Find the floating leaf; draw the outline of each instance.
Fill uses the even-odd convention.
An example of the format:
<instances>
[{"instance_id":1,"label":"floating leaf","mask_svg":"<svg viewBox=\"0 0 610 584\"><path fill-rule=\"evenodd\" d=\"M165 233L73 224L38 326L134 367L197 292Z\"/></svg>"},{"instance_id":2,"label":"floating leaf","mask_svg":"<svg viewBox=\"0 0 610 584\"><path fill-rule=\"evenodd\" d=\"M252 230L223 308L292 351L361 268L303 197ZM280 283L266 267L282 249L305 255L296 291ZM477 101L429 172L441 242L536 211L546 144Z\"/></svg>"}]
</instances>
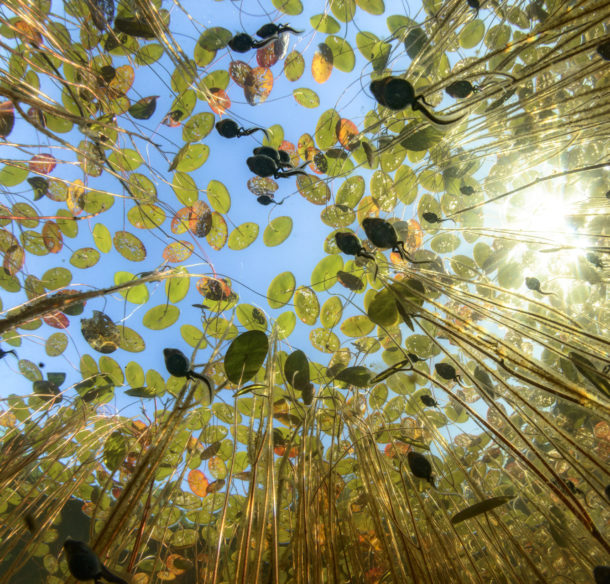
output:
<instances>
[{"instance_id":1,"label":"floating leaf","mask_svg":"<svg viewBox=\"0 0 610 584\"><path fill-rule=\"evenodd\" d=\"M490 511L514 499L514 496L496 496L476 503L466 508L459 512L451 518L451 523L456 524L476 516Z\"/></svg>"},{"instance_id":2,"label":"floating leaf","mask_svg":"<svg viewBox=\"0 0 610 584\"><path fill-rule=\"evenodd\" d=\"M243 250L253 243L257 238L259 231L259 227L257 223L249 222L241 224L232 231L228 238L228 245L229 249L238 250Z\"/></svg>"},{"instance_id":3,"label":"floating leaf","mask_svg":"<svg viewBox=\"0 0 610 584\"><path fill-rule=\"evenodd\" d=\"M274 78L271 70L265 67L257 67L252 69L246 80L246 84L244 88L244 94L246 99L249 104L254 106L264 102L269 95L273 87Z\"/></svg>"},{"instance_id":4,"label":"floating leaf","mask_svg":"<svg viewBox=\"0 0 610 584\"><path fill-rule=\"evenodd\" d=\"M296 283L294 275L290 272L286 271L275 277L270 284L267 293L268 302L271 308L280 308L289 302L295 290Z\"/></svg>"},{"instance_id":5,"label":"floating leaf","mask_svg":"<svg viewBox=\"0 0 610 584\"><path fill-rule=\"evenodd\" d=\"M284 74L289 81L293 82L299 79L303 74L305 66L305 61L301 53L297 51L293 51L288 54L284 62Z\"/></svg>"},{"instance_id":6,"label":"floating leaf","mask_svg":"<svg viewBox=\"0 0 610 584\"><path fill-rule=\"evenodd\" d=\"M210 108L215 114L221 115L225 113L227 109L231 108L231 101L230 99L224 90L217 88L213 88L209 90L211 94L208 99L208 103Z\"/></svg>"},{"instance_id":7,"label":"floating leaf","mask_svg":"<svg viewBox=\"0 0 610 584\"><path fill-rule=\"evenodd\" d=\"M242 61L232 61L229 66L228 72L232 80L240 87L245 88L248 83L248 77L251 73L252 69L248 64Z\"/></svg>"},{"instance_id":8,"label":"floating leaf","mask_svg":"<svg viewBox=\"0 0 610 584\"><path fill-rule=\"evenodd\" d=\"M348 42L340 37L331 35L326 38L326 45L330 48L333 57L332 64L341 71L346 72L351 72L355 65L355 56L353 50Z\"/></svg>"},{"instance_id":9,"label":"floating leaf","mask_svg":"<svg viewBox=\"0 0 610 584\"><path fill-rule=\"evenodd\" d=\"M471 49L478 45L482 40L485 33L485 26L483 21L479 19L475 19L466 24L459 35L459 41L462 48L467 49Z\"/></svg>"},{"instance_id":10,"label":"floating leaf","mask_svg":"<svg viewBox=\"0 0 610 584\"><path fill-rule=\"evenodd\" d=\"M288 238L292 230L293 222L291 218L287 216L277 217L270 222L265 229L263 235L263 241L266 246L273 247L281 244Z\"/></svg>"},{"instance_id":11,"label":"floating leaf","mask_svg":"<svg viewBox=\"0 0 610 584\"><path fill-rule=\"evenodd\" d=\"M368 387L372 378L374 377L373 373L367 368L363 366L351 366L353 367L348 367L339 372L334 378L338 380L360 388Z\"/></svg>"},{"instance_id":12,"label":"floating leaf","mask_svg":"<svg viewBox=\"0 0 610 584\"><path fill-rule=\"evenodd\" d=\"M70 259L70 264L77 268L84 269L94 266L99 261L100 255L99 251L93 248L82 248L75 251L72 255Z\"/></svg>"},{"instance_id":13,"label":"floating leaf","mask_svg":"<svg viewBox=\"0 0 610 584\"><path fill-rule=\"evenodd\" d=\"M336 127L340 124L341 118L336 110L331 109L324 112L319 119L316 128L315 137L318 147L323 150L326 150L332 147L337 141L337 136Z\"/></svg>"},{"instance_id":14,"label":"floating leaf","mask_svg":"<svg viewBox=\"0 0 610 584\"><path fill-rule=\"evenodd\" d=\"M296 314L301 321L310 326L314 325L316 323L320 310L319 302L317 296L313 290L308 287L300 286L295 293L294 301Z\"/></svg>"},{"instance_id":15,"label":"floating leaf","mask_svg":"<svg viewBox=\"0 0 610 584\"><path fill-rule=\"evenodd\" d=\"M30 171L31 172L44 175L49 174L55 169L57 163L55 157L48 153L42 153L36 155L31 158L28 164Z\"/></svg>"},{"instance_id":16,"label":"floating leaf","mask_svg":"<svg viewBox=\"0 0 610 584\"><path fill-rule=\"evenodd\" d=\"M214 211L212 214L212 226L210 231L206 236L206 240L211 247L218 251L224 246L228 238L228 229L227 224L223 216Z\"/></svg>"},{"instance_id":17,"label":"floating leaf","mask_svg":"<svg viewBox=\"0 0 610 584\"><path fill-rule=\"evenodd\" d=\"M293 386L296 390L303 391L310 386L310 372L308 360L304 352L300 350L296 350L287 357L284 366L284 375L289 384Z\"/></svg>"},{"instance_id":18,"label":"floating leaf","mask_svg":"<svg viewBox=\"0 0 610 584\"><path fill-rule=\"evenodd\" d=\"M314 108L318 107L320 103L320 99L316 92L308 88L298 88L293 90L293 96L297 103L302 106L308 108Z\"/></svg>"},{"instance_id":19,"label":"floating leaf","mask_svg":"<svg viewBox=\"0 0 610 584\"><path fill-rule=\"evenodd\" d=\"M297 15L301 14L303 10L303 6L300 0L272 0L273 6L285 14L290 15Z\"/></svg>"},{"instance_id":20,"label":"floating leaf","mask_svg":"<svg viewBox=\"0 0 610 584\"><path fill-rule=\"evenodd\" d=\"M208 480L205 476L203 472L197 469L193 469L188 473L187 481L192 492L196 495L200 497L205 497L207 494Z\"/></svg>"},{"instance_id":21,"label":"floating leaf","mask_svg":"<svg viewBox=\"0 0 610 584\"><path fill-rule=\"evenodd\" d=\"M314 269L311 276L311 287L317 292L321 292L330 289L337 282L337 272L341 270L343 266L343 257L339 254L333 254L325 257L320 260Z\"/></svg>"},{"instance_id":22,"label":"floating leaf","mask_svg":"<svg viewBox=\"0 0 610 584\"><path fill-rule=\"evenodd\" d=\"M316 82L321 84L326 82L329 78L332 72L333 66L333 55L332 51L328 45L321 43L316 51L312 60L311 71L313 77Z\"/></svg>"},{"instance_id":23,"label":"floating leaf","mask_svg":"<svg viewBox=\"0 0 610 584\"><path fill-rule=\"evenodd\" d=\"M165 247L162 253L163 259L170 263L178 263L187 260L192 254L194 250L194 245L188 241L174 241Z\"/></svg>"},{"instance_id":24,"label":"floating leaf","mask_svg":"<svg viewBox=\"0 0 610 584\"><path fill-rule=\"evenodd\" d=\"M203 32L198 39L197 44L207 51L216 51L227 46L233 35L229 30L221 27L210 27Z\"/></svg>"},{"instance_id":25,"label":"floating leaf","mask_svg":"<svg viewBox=\"0 0 610 584\"><path fill-rule=\"evenodd\" d=\"M120 330L114 323L111 318L102 312L94 310L91 319L81 318L81 331L85 339L93 349L101 353L107 354L116 351L119 345L120 339Z\"/></svg>"},{"instance_id":26,"label":"floating leaf","mask_svg":"<svg viewBox=\"0 0 610 584\"><path fill-rule=\"evenodd\" d=\"M15 117L14 116L14 107L11 101L5 101L0 103L0 138L5 139L11 132L14 126Z\"/></svg>"},{"instance_id":27,"label":"floating leaf","mask_svg":"<svg viewBox=\"0 0 610 584\"><path fill-rule=\"evenodd\" d=\"M208 184L206 192L210 206L219 213L224 214L229 212L231 205L231 200L229 192L225 185L221 182L216 180L211 180Z\"/></svg>"},{"instance_id":28,"label":"floating leaf","mask_svg":"<svg viewBox=\"0 0 610 584\"><path fill-rule=\"evenodd\" d=\"M324 205L331 199L331 191L326 183L315 176L308 175L306 176L297 176L297 187L301 195L309 201L318 205Z\"/></svg>"},{"instance_id":29,"label":"floating leaf","mask_svg":"<svg viewBox=\"0 0 610 584\"><path fill-rule=\"evenodd\" d=\"M162 304L149 309L145 314L142 321L144 326L152 330L162 330L174 324L178 320L180 313L179 308L171 304Z\"/></svg>"},{"instance_id":30,"label":"floating leaf","mask_svg":"<svg viewBox=\"0 0 610 584\"><path fill-rule=\"evenodd\" d=\"M128 110L130 115L136 119L145 120L150 118L154 114L156 107L156 101L158 98L158 96L151 96L142 98L132 105Z\"/></svg>"},{"instance_id":31,"label":"floating leaf","mask_svg":"<svg viewBox=\"0 0 610 584\"><path fill-rule=\"evenodd\" d=\"M103 459L106 467L112 472L117 471L127 456L128 450L128 444L127 440L123 435L121 431L117 430L110 434L104 443Z\"/></svg>"},{"instance_id":32,"label":"floating leaf","mask_svg":"<svg viewBox=\"0 0 610 584\"><path fill-rule=\"evenodd\" d=\"M252 378L256 375L266 358L269 347L268 338L266 334L259 330L251 330L243 333L236 337L231 343L226 353L224 361L224 366L227 377L232 383L239 384L244 383Z\"/></svg>"},{"instance_id":33,"label":"floating leaf","mask_svg":"<svg viewBox=\"0 0 610 584\"><path fill-rule=\"evenodd\" d=\"M146 251L142 242L134 235L126 231L117 231L113 237L113 241L115 248L122 256L128 260L137 262L142 261L146 258Z\"/></svg>"}]
</instances>

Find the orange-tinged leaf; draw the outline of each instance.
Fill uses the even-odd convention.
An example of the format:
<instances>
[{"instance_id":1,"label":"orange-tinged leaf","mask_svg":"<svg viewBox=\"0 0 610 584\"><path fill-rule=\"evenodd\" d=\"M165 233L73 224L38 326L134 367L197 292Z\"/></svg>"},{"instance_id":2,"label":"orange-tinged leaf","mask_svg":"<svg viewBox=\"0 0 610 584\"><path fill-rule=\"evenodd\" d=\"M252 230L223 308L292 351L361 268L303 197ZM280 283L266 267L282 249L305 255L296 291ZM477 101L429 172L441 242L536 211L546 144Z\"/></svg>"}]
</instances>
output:
<instances>
[{"instance_id":1,"label":"orange-tinged leaf","mask_svg":"<svg viewBox=\"0 0 610 584\"><path fill-rule=\"evenodd\" d=\"M63 313L58 311L54 311L43 316L42 320L49 326L59 329L66 329L69 325L69 321L67 317Z\"/></svg>"},{"instance_id":2,"label":"orange-tinged leaf","mask_svg":"<svg viewBox=\"0 0 610 584\"><path fill-rule=\"evenodd\" d=\"M135 77L135 73L133 69L130 65L123 65L115 69L115 76L109 84L109 88L113 93L126 94L132 86Z\"/></svg>"},{"instance_id":3,"label":"orange-tinged leaf","mask_svg":"<svg viewBox=\"0 0 610 584\"><path fill-rule=\"evenodd\" d=\"M261 67L270 67L277 63L280 58L281 54L281 48L279 52L276 46L277 42L276 40L275 42L271 43L264 47L258 49L256 55L257 64Z\"/></svg>"},{"instance_id":4,"label":"orange-tinged leaf","mask_svg":"<svg viewBox=\"0 0 610 584\"><path fill-rule=\"evenodd\" d=\"M407 221L408 227L407 237L405 243L405 248L411 253L415 251L420 248L423 242L424 234L419 222L414 219L409 219L411 220Z\"/></svg>"},{"instance_id":5,"label":"orange-tinged leaf","mask_svg":"<svg viewBox=\"0 0 610 584\"><path fill-rule=\"evenodd\" d=\"M185 572L188 565L191 564L190 560L178 554L172 553L167 557L166 564L168 570L174 574L179 575Z\"/></svg>"},{"instance_id":6,"label":"orange-tinged leaf","mask_svg":"<svg viewBox=\"0 0 610 584\"><path fill-rule=\"evenodd\" d=\"M610 425L605 421L601 421L595 425L593 430L594 436L600 440L610 441Z\"/></svg>"},{"instance_id":7,"label":"orange-tinged leaf","mask_svg":"<svg viewBox=\"0 0 610 584\"><path fill-rule=\"evenodd\" d=\"M359 145L359 141L357 138L359 134L358 128L354 123L342 117L337 125L337 134L339 141L343 147L351 151Z\"/></svg>"},{"instance_id":8,"label":"orange-tinged leaf","mask_svg":"<svg viewBox=\"0 0 610 584\"><path fill-rule=\"evenodd\" d=\"M80 179L76 179L68 188L66 203L72 214L76 216L82 212L85 204L85 190L84 183Z\"/></svg>"},{"instance_id":9,"label":"orange-tinged leaf","mask_svg":"<svg viewBox=\"0 0 610 584\"><path fill-rule=\"evenodd\" d=\"M228 72L232 80L239 86L243 88L247 85L248 81L247 80L252 70L252 68L246 63L242 61L232 61L229 66Z\"/></svg>"},{"instance_id":10,"label":"orange-tinged leaf","mask_svg":"<svg viewBox=\"0 0 610 584\"><path fill-rule=\"evenodd\" d=\"M333 68L333 57L332 50L325 43L320 43L317 50L314 55L311 68L313 78L316 82L321 84L326 82L330 76Z\"/></svg>"},{"instance_id":11,"label":"orange-tinged leaf","mask_svg":"<svg viewBox=\"0 0 610 584\"><path fill-rule=\"evenodd\" d=\"M274 78L271 70L265 67L257 67L252 69L247 79L246 85L244 88L244 94L247 100L250 105L257 105L264 102L269 95L273 87Z\"/></svg>"},{"instance_id":12,"label":"orange-tinged leaf","mask_svg":"<svg viewBox=\"0 0 610 584\"><path fill-rule=\"evenodd\" d=\"M213 88L209 90L211 94L208 103L213 112L221 116L229 109L231 105L231 100L223 89Z\"/></svg>"},{"instance_id":13,"label":"orange-tinged leaf","mask_svg":"<svg viewBox=\"0 0 610 584\"><path fill-rule=\"evenodd\" d=\"M178 263L186 260L192 255L194 248L193 243L186 241L176 241L167 245L163 251L162 257L168 262L173 263Z\"/></svg>"},{"instance_id":14,"label":"orange-tinged leaf","mask_svg":"<svg viewBox=\"0 0 610 584\"><path fill-rule=\"evenodd\" d=\"M279 186L276 181L270 178L266 177L253 177L247 181L247 186L250 191L257 196L261 196L265 195L273 198L275 192L278 190Z\"/></svg>"},{"instance_id":15,"label":"orange-tinged leaf","mask_svg":"<svg viewBox=\"0 0 610 584\"><path fill-rule=\"evenodd\" d=\"M221 279L206 277L205 276L197 280L196 287L199 292L208 299L214 301L226 300L232 296L232 290L226 281Z\"/></svg>"},{"instance_id":16,"label":"orange-tinged leaf","mask_svg":"<svg viewBox=\"0 0 610 584\"><path fill-rule=\"evenodd\" d=\"M63 248L63 237L61 231L56 223L52 221L46 221L43 227L42 232L43 240L47 249L51 253L57 253Z\"/></svg>"},{"instance_id":17,"label":"orange-tinged leaf","mask_svg":"<svg viewBox=\"0 0 610 584\"><path fill-rule=\"evenodd\" d=\"M34 156L30 160L28 165L31 172L46 175L51 173L55 169L56 165L56 159L51 154L47 153L42 153Z\"/></svg>"},{"instance_id":18,"label":"orange-tinged leaf","mask_svg":"<svg viewBox=\"0 0 610 584\"><path fill-rule=\"evenodd\" d=\"M14 25L15 28L18 32L20 37L25 41L31 43L36 46L38 46L43 42L42 36L39 31L35 29L32 25L25 21L20 19L15 22Z\"/></svg>"},{"instance_id":19,"label":"orange-tinged leaf","mask_svg":"<svg viewBox=\"0 0 610 584\"><path fill-rule=\"evenodd\" d=\"M208 480L205 476L202 471L195 469L189 472L187 479L190 488L192 492L196 495L200 497L205 497L207 493Z\"/></svg>"},{"instance_id":20,"label":"orange-tinged leaf","mask_svg":"<svg viewBox=\"0 0 610 584\"><path fill-rule=\"evenodd\" d=\"M291 161L294 166L297 166L299 162L299 157L296 146L291 142L283 140L278 149L288 152L290 155Z\"/></svg>"},{"instance_id":21,"label":"orange-tinged leaf","mask_svg":"<svg viewBox=\"0 0 610 584\"><path fill-rule=\"evenodd\" d=\"M177 234L181 234L188 230L198 237L204 237L208 234L212 227L212 213L208 205L203 201L197 200L192 206L183 208L178 211L172 220L170 228L173 233Z\"/></svg>"}]
</instances>

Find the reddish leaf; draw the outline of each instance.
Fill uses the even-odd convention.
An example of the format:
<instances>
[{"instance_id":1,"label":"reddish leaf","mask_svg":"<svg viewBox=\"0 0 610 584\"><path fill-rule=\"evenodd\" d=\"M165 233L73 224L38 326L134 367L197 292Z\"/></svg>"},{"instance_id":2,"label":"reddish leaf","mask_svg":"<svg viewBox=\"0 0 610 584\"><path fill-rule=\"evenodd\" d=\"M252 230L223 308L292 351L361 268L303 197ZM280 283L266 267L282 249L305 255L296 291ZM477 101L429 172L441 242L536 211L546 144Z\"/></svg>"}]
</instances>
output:
<instances>
[{"instance_id":1,"label":"reddish leaf","mask_svg":"<svg viewBox=\"0 0 610 584\"><path fill-rule=\"evenodd\" d=\"M170 228L173 233L177 234L181 234L188 230L198 237L205 237L211 229L212 225L212 215L209 207L204 201L196 201L193 206L183 208L178 211L172 220Z\"/></svg>"},{"instance_id":2,"label":"reddish leaf","mask_svg":"<svg viewBox=\"0 0 610 584\"><path fill-rule=\"evenodd\" d=\"M198 291L209 300L214 301L227 300L233 295L231 288L225 280L206 277L202 277L197 282L196 286Z\"/></svg>"},{"instance_id":3,"label":"reddish leaf","mask_svg":"<svg viewBox=\"0 0 610 584\"><path fill-rule=\"evenodd\" d=\"M228 71L231 78L237 85L243 88L247 85L248 81L247 80L252 70L252 68L246 63L242 61L234 61L230 63Z\"/></svg>"},{"instance_id":4,"label":"reddish leaf","mask_svg":"<svg viewBox=\"0 0 610 584\"><path fill-rule=\"evenodd\" d=\"M221 116L229 109L231 105L231 100L223 89L213 88L210 91L212 95L210 97L208 103L213 112Z\"/></svg>"},{"instance_id":5,"label":"reddish leaf","mask_svg":"<svg viewBox=\"0 0 610 584\"><path fill-rule=\"evenodd\" d=\"M33 157L32 158L29 163L29 168L31 172L46 175L51 173L55 169L56 165L56 160L51 154L45 153L41 153L43 154L38 154Z\"/></svg>"},{"instance_id":6,"label":"reddish leaf","mask_svg":"<svg viewBox=\"0 0 610 584\"><path fill-rule=\"evenodd\" d=\"M294 166L297 166L300 160L296 147L293 143L283 140L278 149L288 152L290 155L291 161Z\"/></svg>"},{"instance_id":7,"label":"reddish leaf","mask_svg":"<svg viewBox=\"0 0 610 584\"><path fill-rule=\"evenodd\" d=\"M52 221L46 221L43 227L42 232L43 240L47 249L51 253L57 253L63 248L63 237L61 231L56 223Z\"/></svg>"},{"instance_id":8,"label":"reddish leaf","mask_svg":"<svg viewBox=\"0 0 610 584\"><path fill-rule=\"evenodd\" d=\"M42 319L48 326L59 329L66 329L69 325L69 321L67 317L63 313L58 311L54 311L44 316Z\"/></svg>"},{"instance_id":9,"label":"reddish leaf","mask_svg":"<svg viewBox=\"0 0 610 584\"><path fill-rule=\"evenodd\" d=\"M180 126L181 122L182 112L179 110L175 110L166 114L163 119L161 123L171 128Z\"/></svg>"},{"instance_id":10,"label":"reddish leaf","mask_svg":"<svg viewBox=\"0 0 610 584\"><path fill-rule=\"evenodd\" d=\"M251 72L247 79L247 84L244 88L244 94L249 104L254 106L264 102L270 93L273 87L273 75L270 69L263 67L255 67Z\"/></svg>"},{"instance_id":11,"label":"reddish leaf","mask_svg":"<svg viewBox=\"0 0 610 584\"><path fill-rule=\"evenodd\" d=\"M220 479L208 484L206 491L207 495L212 494L220 490L224 487L225 483L225 479Z\"/></svg>"},{"instance_id":12,"label":"reddish leaf","mask_svg":"<svg viewBox=\"0 0 610 584\"><path fill-rule=\"evenodd\" d=\"M412 219L407 222L408 226L408 234L405 242L405 246L409 252L413 252L419 248L423 244L424 235L423 231L418 221Z\"/></svg>"},{"instance_id":13,"label":"reddish leaf","mask_svg":"<svg viewBox=\"0 0 610 584\"><path fill-rule=\"evenodd\" d=\"M1 103L0 104L0 138L4 139L9 135L13 128L15 119L14 114L14 109L13 105L11 101L6 101Z\"/></svg>"},{"instance_id":14,"label":"reddish leaf","mask_svg":"<svg viewBox=\"0 0 610 584\"><path fill-rule=\"evenodd\" d=\"M208 480L205 476L202 471L196 469L189 472L187 480L190 488L192 492L196 495L200 497L205 497L207 493Z\"/></svg>"},{"instance_id":15,"label":"reddish leaf","mask_svg":"<svg viewBox=\"0 0 610 584\"><path fill-rule=\"evenodd\" d=\"M42 42L42 35L32 25L25 21L20 19L15 22L14 26L16 30L19 34L23 41L28 42L38 47Z\"/></svg>"},{"instance_id":16,"label":"reddish leaf","mask_svg":"<svg viewBox=\"0 0 610 584\"><path fill-rule=\"evenodd\" d=\"M164 250L162 256L167 262L174 263L178 263L186 260L192 255L194 248L193 244L187 241L176 241L167 245Z\"/></svg>"}]
</instances>

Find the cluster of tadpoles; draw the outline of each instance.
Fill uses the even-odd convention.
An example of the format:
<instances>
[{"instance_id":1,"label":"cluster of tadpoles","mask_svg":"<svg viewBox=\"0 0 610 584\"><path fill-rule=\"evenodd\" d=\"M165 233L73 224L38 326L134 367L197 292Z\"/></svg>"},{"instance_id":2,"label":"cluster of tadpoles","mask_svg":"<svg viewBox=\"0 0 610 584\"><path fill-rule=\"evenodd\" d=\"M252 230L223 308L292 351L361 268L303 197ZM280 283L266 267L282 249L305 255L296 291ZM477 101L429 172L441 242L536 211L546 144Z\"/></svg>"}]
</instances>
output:
<instances>
[{"instance_id":1,"label":"cluster of tadpoles","mask_svg":"<svg viewBox=\"0 0 610 584\"><path fill-rule=\"evenodd\" d=\"M232 37L228 45L232 50L239 53L245 53L252 49L256 49L263 48L280 39L280 35L287 32L291 32L295 34L299 34L304 31L298 31L285 24L268 23L261 27L255 34L262 40L256 40L246 33L240 33Z\"/></svg>"},{"instance_id":2,"label":"cluster of tadpoles","mask_svg":"<svg viewBox=\"0 0 610 584\"><path fill-rule=\"evenodd\" d=\"M258 176L263 178L272 177L276 179L308 174L302 169L310 162L305 163L299 167L294 167L288 152L267 146L262 146L253 149L253 156L249 157L246 162L250 170ZM228 44L233 51L244 53L251 49L257 49L262 48L280 39L281 35L285 33L299 34L304 31L299 31L292 28L287 24L268 23L261 27L255 34L262 40L256 40L246 33L240 33L232 37ZM269 132L261 127L243 128L232 119L218 121L215 126L221 136L227 138L239 138L243 136L248 136L258 131L264 132L266 139L270 140ZM263 194L257 197L257 201L262 205L277 204L283 204L275 202L271 196Z\"/></svg>"},{"instance_id":3,"label":"cluster of tadpoles","mask_svg":"<svg viewBox=\"0 0 610 584\"><path fill-rule=\"evenodd\" d=\"M403 260L415 264L431 263L431 260L423 260L417 261L410 257L404 246L404 241L399 241L397 233L393 225L384 219L376 217L367 217L362 222L362 226L368 238L372 245L380 249L390 249L400 255ZM335 241L340 251L347 254L368 259L375 261L375 257L365 249L358 238L354 233L344 232L337 232L335 235ZM376 263L374 277L376 277L377 271Z\"/></svg>"}]
</instances>

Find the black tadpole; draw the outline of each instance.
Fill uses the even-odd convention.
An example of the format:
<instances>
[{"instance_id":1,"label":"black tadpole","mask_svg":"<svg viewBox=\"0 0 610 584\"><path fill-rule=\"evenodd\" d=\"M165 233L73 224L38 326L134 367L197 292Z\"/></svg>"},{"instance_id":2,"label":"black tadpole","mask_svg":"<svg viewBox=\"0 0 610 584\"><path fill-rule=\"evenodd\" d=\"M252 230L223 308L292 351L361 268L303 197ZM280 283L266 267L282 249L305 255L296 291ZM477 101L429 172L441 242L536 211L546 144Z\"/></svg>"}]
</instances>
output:
<instances>
[{"instance_id":1,"label":"black tadpole","mask_svg":"<svg viewBox=\"0 0 610 584\"><path fill-rule=\"evenodd\" d=\"M250 135L257 131L262 131L269 140L269 135L265 129L260 127L255 127L247 129L239 126L234 120L227 119L219 121L215 125L216 129L221 136L227 138L237 138Z\"/></svg>"},{"instance_id":2,"label":"black tadpole","mask_svg":"<svg viewBox=\"0 0 610 584\"><path fill-rule=\"evenodd\" d=\"M84 542L67 538L63 545L64 550L66 554L69 571L74 578L79 581L87 581L94 580L96 584L100 584L102 578L109 582L117 584L128 584L125 580L114 574L107 569L93 550Z\"/></svg>"},{"instance_id":3,"label":"black tadpole","mask_svg":"<svg viewBox=\"0 0 610 584\"><path fill-rule=\"evenodd\" d=\"M531 290L535 291L543 295L550 295L555 294L552 292L545 292L540 289L541 283L537 278L533 277L526 277L525 280L526 287Z\"/></svg>"},{"instance_id":4,"label":"black tadpole","mask_svg":"<svg viewBox=\"0 0 610 584\"><path fill-rule=\"evenodd\" d=\"M434 487L434 480L432 476L432 467L430 462L421 454L410 450L407 454L407 458L410 470L415 477L427 480Z\"/></svg>"},{"instance_id":5,"label":"black tadpole","mask_svg":"<svg viewBox=\"0 0 610 584\"><path fill-rule=\"evenodd\" d=\"M425 405L429 407L433 407L438 406L438 404L434 398L429 395L425 394L424 394L420 396L420 398L421 402Z\"/></svg>"},{"instance_id":6,"label":"black tadpole","mask_svg":"<svg viewBox=\"0 0 610 584\"><path fill-rule=\"evenodd\" d=\"M384 219L376 217L367 217L362 222L362 226L368 238L373 245L381 249L391 249L400 255L402 259L410 262L414 264L431 263L427 260L415 261L408 255L404 247L404 242L398 240L398 235L393 225Z\"/></svg>"},{"instance_id":7,"label":"black tadpole","mask_svg":"<svg viewBox=\"0 0 610 584\"><path fill-rule=\"evenodd\" d=\"M282 170L279 162L272 157L261 154L255 154L254 156L247 158L246 162L250 170L255 174L263 178L266 178L272 176L275 178L285 178L299 174L302 175L308 175L301 167L291 168L288 170ZM303 166L308 165L307 161Z\"/></svg>"},{"instance_id":8,"label":"black tadpole","mask_svg":"<svg viewBox=\"0 0 610 584\"><path fill-rule=\"evenodd\" d=\"M287 24L281 24L269 23L262 26L256 33L257 36L264 39L274 36L278 36L285 32L290 32L294 34L300 34L305 31L296 30L292 28Z\"/></svg>"},{"instance_id":9,"label":"black tadpole","mask_svg":"<svg viewBox=\"0 0 610 584\"><path fill-rule=\"evenodd\" d=\"M175 377L185 377L191 380L197 380L202 381L211 388L211 384L206 376L196 373L191 369L189 360L183 352L177 349L169 348L165 348L163 351L166 369L167 369L169 373Z\"/></svg>"},{"instance_id":10,"label":"black tadpole","mask_svg":"<svg viewBox=\"0 0 610 584\"><path fill-rule=\"evenodd\" d=\"M265 38L259 41L256 40L246 33L240 33L236 35L228 42L228 46L234 51L240 53L244 53L252 49L262 48L279 39L277 34Z\"/></svg>"},{"instance_id":11,"label":"black tadpole","mask_svg":"<svg viewBox=\"0 0 610 584\"><path fill-rule=\"evenodd\" d=\"M8 350L6 351L1 348L0 349L0 359L3 359L6 355L11 354L12 354L16 357L14 358L18 358L17 353L16 354L15 350Z\"/></svg>"},{"instance_id":12,"label":"black tadpole","mask_svg":"<svg viewBox=\"0 0 610 584\"><path fill-rule=\"evenodd\" d=\"M446 125L455 123L464 117L464 116L449 120L438 118L433 114L423 105L425 98L422 94L416 95L412 84L406 80L399 77L389 76L387 77L373 81L370 85L370 90L378 103L392 110L397 111L402 110L410 106L414 111L420 111L431 121L440 125Z\"/></svg>"}]
</instances>

